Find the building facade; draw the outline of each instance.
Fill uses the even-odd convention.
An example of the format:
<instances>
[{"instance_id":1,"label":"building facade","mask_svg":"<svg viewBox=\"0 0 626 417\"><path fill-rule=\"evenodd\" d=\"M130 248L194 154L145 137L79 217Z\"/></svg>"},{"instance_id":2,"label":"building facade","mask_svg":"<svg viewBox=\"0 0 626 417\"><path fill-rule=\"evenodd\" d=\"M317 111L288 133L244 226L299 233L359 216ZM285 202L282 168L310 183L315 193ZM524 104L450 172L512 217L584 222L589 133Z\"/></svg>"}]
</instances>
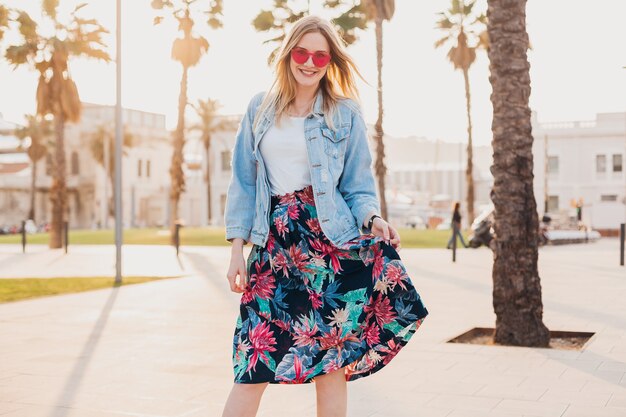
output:
<instances>
[{"instance_id":1,"label":"building facade","mask_svg":"<svg viewBox=\"0 0 626 417\"><path fill-rule=\"evenodd\" d=\"M124 148L122 160L122 199L124 227L156 227L168 224L170 206L169 195L169 170L172 150L171 143L171 133L165 128L165 115L123 108L123 118L126 130L132 137L132 146ZM71 228L96 228L113 227L113 216L107 214L107 201L113 198L113 185L108 172L114 172L114 166L106 167L95 159L90 146L99 127L106 127L113 135L115 107L84 103L80 123L68 123L65 128L66 176L68 195L67 219ZM0 175L0 225L19 224L28 214L32 165L28 164ZM53 155L49 154L37 162L35 205L37 223L48 222L50 218L49 190L52 180ZM185 165L185 171L189 178L187 189L180 201L180 212L186 223L192 225L200 225L201 192L198 181L194 180L195 173ZM4 159L7 166L11 158L28 161L23 150L15 149L0 156L0 165ZM103 154L106 147L103 142Z\"/></svg>"},{"instance_id":2,"label":"building facade","mask_svg":"<svg viewBox=\"0 0 626 417\"><path fill-rule=\"evenodd\" d=\"M626 154L626 113L601 113L593 122L539 123L533 112L535 196L539 214L543 214L545 207L552 216L571 217L576 213L575 204L582 206L582 221L597 230L616 230L626 219L626 176L624 169ZM466 145L414 137L400 138L385 136L385 147L387 172L386 181L389 220L398 227L415 224L417 216L426 224L431 217L447 222L452 202L459 201L466 215L465 192ZM133 146L124 149L122 202L124 227L159 227L167 225L171 208L169 196L172 133L166 129L164 115L124 108L124 122L133 139ZM198 132L188 132L184 151L186 187L179 204L180 219L188 226L223 226L227 189L232 175L231 164L236 132L241 115L222 116L230 127L212 135L208 156ZM67 178L70 226L74 228L113 227L113 218L107 215L106 202L112 194L112 183L107 179L106 168L94 159L89 143L98 126L114 126L114 107L84 103L81 123L66 125ZM9 133L13 125L0 119L0 177L0 226L20 223L28 213L31 167L23 150L18 149L19 141ZM477 215L490 203L492 152L491 146L474 146L475 211ZM48 221L50 207L48 191L51 184L51 156L38 161L36 202L37 222ZM370 136L368 145L375 159L375 145ZM210 202L207 175L210 180Z\"/></svg>"},{"instance_id":3,"label":"building facade","mask_svg":"<svg viewBox=\"0 0 626 417\"><path fill-rule=\"evenodd\" d=\"M533 116L535 195L540 213L547 209L548 213L561 217L577 217L577 204L582 210L582 221L593 228L602 231L616 231L621 223L626 222L626 176L624 165L626 154L626 113L598 113L595 120L554 123L539 123L535 115Z\"/></svg>"}]
</instances>

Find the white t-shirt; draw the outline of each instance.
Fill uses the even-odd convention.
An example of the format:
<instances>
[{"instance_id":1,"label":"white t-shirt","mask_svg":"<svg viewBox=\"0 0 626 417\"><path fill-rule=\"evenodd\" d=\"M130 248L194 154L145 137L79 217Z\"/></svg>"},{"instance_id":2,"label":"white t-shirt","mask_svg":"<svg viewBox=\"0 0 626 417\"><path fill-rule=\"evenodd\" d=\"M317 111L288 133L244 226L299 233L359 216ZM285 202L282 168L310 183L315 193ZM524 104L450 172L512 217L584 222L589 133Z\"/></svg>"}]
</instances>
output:
<instances>
[{"instance_id":1,"label":"white t-shirt","mask_svg":"<svg viewBox=\"0 0 626 417\"><path fill-rule=\"evenodd\" d=\"M311 184L311 179L304 130L304 123L305 117L294 117L285 115L281 120L281 124L278 128L274 123L267 131L260 142L259 149L266 167L272 195L280 195L302 189Z\"/></svg>"}]
</instances>

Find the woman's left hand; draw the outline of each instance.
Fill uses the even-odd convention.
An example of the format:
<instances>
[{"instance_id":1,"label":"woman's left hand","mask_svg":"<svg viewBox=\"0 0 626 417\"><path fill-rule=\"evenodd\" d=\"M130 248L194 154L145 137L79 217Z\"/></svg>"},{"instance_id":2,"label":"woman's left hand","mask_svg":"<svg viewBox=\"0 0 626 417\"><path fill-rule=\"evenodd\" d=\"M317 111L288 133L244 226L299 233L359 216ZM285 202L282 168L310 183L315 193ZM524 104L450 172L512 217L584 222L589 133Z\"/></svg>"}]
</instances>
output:
<instances>
[{"instance_id":1,"label":"woman's left hand","mask_svg":"<svg viewBox=\"0 0 626 417\"><path fill-rule=\"evenodd\" d=\"M396 251L399 251L401 247L400 242L400 236L396 229L380 217L376 217L373 222L371 230L371 233L376 236L382 237L387 243L392 245Z\"/></svg>"}]
</instances>

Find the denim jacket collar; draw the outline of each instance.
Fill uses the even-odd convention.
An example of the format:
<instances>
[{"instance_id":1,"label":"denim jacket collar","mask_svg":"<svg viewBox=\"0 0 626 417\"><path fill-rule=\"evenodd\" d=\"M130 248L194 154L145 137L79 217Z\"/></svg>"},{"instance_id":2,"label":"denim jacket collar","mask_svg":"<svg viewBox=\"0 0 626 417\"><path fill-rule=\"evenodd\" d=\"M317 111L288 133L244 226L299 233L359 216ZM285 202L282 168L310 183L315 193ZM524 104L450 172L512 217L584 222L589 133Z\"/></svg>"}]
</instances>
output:
<instances>
[{"instance_id":1,"label":"denim jacket collar","mask_svg":"<svg viewBox=\"0 0 626 417\"><path fill-rule=\"evenodd\" d=\"M313 112L311 113L318 115L323 116L323 101L324 101L322 89L318 88L315 99L313 107ZM267 123L273 121L275 113L275 108L270 108L265 112L263 116Z\"/></svg>"},{"instance_id":2,"label":"denim jacket collar","mask_svg":"<svg viewBox=\"0 0 626 417\"><path fill-rule=\"evenodd\" d=\"M253 154L256 155L257 150L260 140L264 134L273 122L274 121L275 109L271 107L264 112L263 116L254 132L255 140L253 146ZM324 101L322 89L318 88L315 99L312 112L314 115L323 116L323 101Z\"/></svg>"},{"instance_id":3,"label":"denim jacket collar","mask_svg":"<svg viewBox=\"0 0 626 417\"><path fill-rule=\"evenodd\" d=\"M318 88L314 105L313 109L313 113L318 115L323 116L323 93L321 88Z\"/></svg>"}]
</instances>

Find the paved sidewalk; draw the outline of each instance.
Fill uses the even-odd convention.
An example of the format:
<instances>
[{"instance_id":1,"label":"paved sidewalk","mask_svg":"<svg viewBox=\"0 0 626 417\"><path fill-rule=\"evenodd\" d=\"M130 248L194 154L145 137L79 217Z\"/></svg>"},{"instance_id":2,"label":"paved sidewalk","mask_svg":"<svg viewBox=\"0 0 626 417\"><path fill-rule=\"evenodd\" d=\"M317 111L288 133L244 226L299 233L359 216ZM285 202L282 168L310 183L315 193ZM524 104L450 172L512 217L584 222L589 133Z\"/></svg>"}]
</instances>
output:
<instances>
[{"instance_id":1,"label":"paved sidewalk","mask_svg":"<svg viewBox=\"0 0 626 417\"><path fill-rule=\"evenodd\" d=\"M182 247L180 268L170 247L125 247L126 259L138 269L131 274L149 275L159 271L182 270L186 277L102 290L0 304L0 417L119 417L123 416L178 417L219 416L232 384L231 344L240 295L229 292L225 277L229 255L229 247ZM493 327L495 319L491 302L491 253L487 250L460 250L456 264L450 263L450 251L403 249L399 252L430 313L412 340L384 370L349 384L349 416L388 417L626 417L626 268L618 266L617 240L606 240L594 244L541 248L540 259L545 322L550 329L597 332L583 352L529 348L450 344L445 341L475 326ZM65 275L84 275L97 270L112 269L113 247L73 247L76 254L71 260L45 251L26 262L8 246L0 245L1 274L6 278L8 271L28 277L57 268ZM261 403L259 417L315 416L315 385L269 385ZM45 268L40 259L54 260Z\"/></svg>"},{"instance_id":2,"label":"paved sidewalk","mask_svg":"<svg viewBox=\"0 0 626 417\"><path fill-rule=\"evenodd\" d=\"M58 277L115 276L115 245L73 245L68 248L68 253L64 254L64 249L49 249L47 245L35 244L28 245L26 253L22 253L22 245L9 244L0 246L0 278L46 277L47 278ZM176 259L174 247L165 245L123 245L122 250L122 276L176 276L188 274L183 265Z\"/></svg>"}]
</instances>

